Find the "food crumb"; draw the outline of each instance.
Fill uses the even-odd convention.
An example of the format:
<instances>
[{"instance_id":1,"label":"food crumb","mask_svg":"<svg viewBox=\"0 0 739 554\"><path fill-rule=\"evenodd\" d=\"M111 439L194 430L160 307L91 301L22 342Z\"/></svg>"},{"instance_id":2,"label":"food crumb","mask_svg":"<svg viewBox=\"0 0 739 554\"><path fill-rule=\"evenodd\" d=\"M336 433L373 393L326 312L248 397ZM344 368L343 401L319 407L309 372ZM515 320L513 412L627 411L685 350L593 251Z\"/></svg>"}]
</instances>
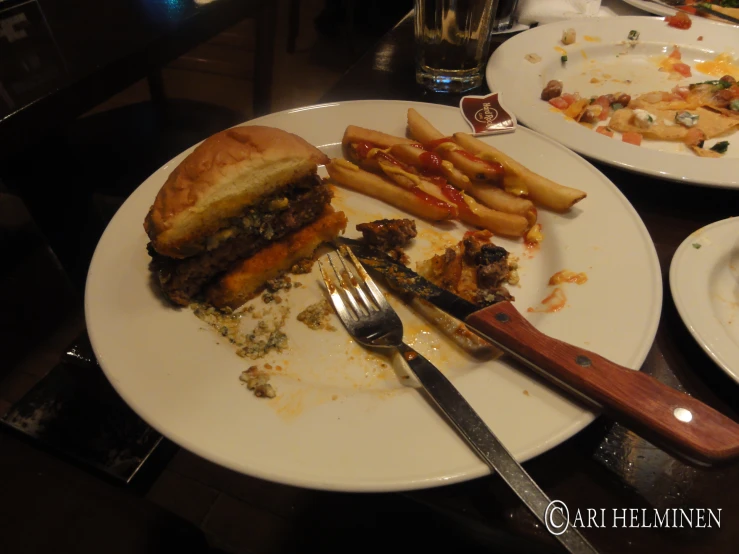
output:
<instances>
[{"instance_id":1,"label":"food crumb","mask_svg":"<svg viewBox=\"0 0 739 554\"><path fill-rule=\"evenodd\" d=\"M269 382L270 377L268 373L259 370L257 365L250 366L246 371L241 373L239 379L246 384L247 389L253 391L255 396L261 398L273 398L276 396L276 392L274 388Z\"/></svg>"},{"instance_id":2,"label":"food crumb","mask_svg":"<svg viewBox=\"0 0 739 554\"><path fill-rule=\"evenodd\" d=\"M692 244L693 248L698 249L700 249L702 245L699 243L694 243Z\"/></svg>"},{"instance_id":3,"label":"food crumb","mask_svg":"<svg viewBox=\"0 0 739 554\"><path fill-rule=\"evenodd\" d=\"M296 288L299 288L303 286L303 284L301 282L297 281L292 285Z\"/></svg>"},{"instance_id":4,"label":"food crumb","mask_svg":"<svg viewBox=\"0 0 739 554\"><path fill-rule=\"evenodd\" d=\"M697 41L703 41L703 36L699 36L697 39Z\"/></svg>"},{"instance_id":5,"label":"food crumb","mask_svg":"<svg viewBox=\"0 0 739 554\"><path fill-rule=\"evenodd\" d=\"M338 399L338 395L334 394L335 395L332 395L331 399L334 401Z\"/></svg>"},{"instance_id":6,"label":"food crumb","mask_svg":"<svg viewBox=\"0 0 739 554\"><path fill-rule=\"evenodd\" d=\"M291 269L291 273L296 274L306 274L311 272L314 262L313 258L305 258L294 265Z\"/></svg>"},{"instance_id":7,"label":"food crumb","mask_svg":"<svg viewBox=\"0 0 739 554\"><path fill-rule=\"evenodd\" d=\"M331 313L331 309L329 303L325 299L310 305L297 315L297 320L303 323L311 329L316 330L324 329L331 331L336 331L335 327L329 323L329 317Z\"/></svg>"},{"instance_id":8,"label":"food crumb","mask_svg":"<svg viewBox=\"0 0 739 554\"><path fill-rule=\"evenodd\" d=\"M523 390L523 394L526 396L530 396L530 395L528 391L529 390Z\"/></svg>"},{"instance_id":9,"label":"food crumb","mask_svg":"<svg viewBox=\"0 0 739 554\"><path fill-rule=\"evenodd\" d=\"M280 290L288 290L292 288L293 284L289 276L285 275L285 276L280 277L267 281L266 286L268 291L274 293Z\"/></svg>"},{"instance_id":10,"label":"food crumb","mask_svg":"<svg viewBox=\"0 0 739 554\"><path fill-rule=\"evenodd\" d=\"M265 364L264 363L264 367L267 369L272 369L272 368L271 364L267 364L269 363Z\"/></svg>"}]
</instances>

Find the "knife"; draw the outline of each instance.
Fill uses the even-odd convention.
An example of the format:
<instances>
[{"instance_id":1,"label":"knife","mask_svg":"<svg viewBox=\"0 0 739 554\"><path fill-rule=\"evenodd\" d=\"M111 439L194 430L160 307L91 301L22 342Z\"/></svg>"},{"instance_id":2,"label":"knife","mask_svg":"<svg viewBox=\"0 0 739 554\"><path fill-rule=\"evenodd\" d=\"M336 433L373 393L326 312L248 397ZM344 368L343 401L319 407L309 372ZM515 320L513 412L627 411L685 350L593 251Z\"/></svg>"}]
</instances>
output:
<instances>
[{"instance_id":1,"label":"knife","mask_svg":"<svg viewBox=\"0 0 739 554\"><path fill-rule=\"evenodd\" d=\"M465 323L467 327L522 363L594 408L603 410L616 420L636 429L642 436L695 463L708 464L728 461L739 457L739 424L700 401L666 385L644 373L621 366L594 353L548 336L540 332L523 317L509 301L501 301L483 309L434 284L378 249L356 240L339 237L338 242L347 245L366 268L380 274L392 289L421 297L453 317Z\"/></svg>"}]
</instances>

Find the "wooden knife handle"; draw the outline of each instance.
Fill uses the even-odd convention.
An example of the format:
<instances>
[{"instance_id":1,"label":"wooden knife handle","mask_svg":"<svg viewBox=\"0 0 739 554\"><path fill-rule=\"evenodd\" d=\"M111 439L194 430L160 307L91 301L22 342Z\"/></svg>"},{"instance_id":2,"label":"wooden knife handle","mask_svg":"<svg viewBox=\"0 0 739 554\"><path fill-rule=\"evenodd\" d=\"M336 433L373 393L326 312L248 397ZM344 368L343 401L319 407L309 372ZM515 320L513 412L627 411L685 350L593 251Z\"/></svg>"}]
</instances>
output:
<instances>
[{"instance_id":1,"label":"wooden knife handle","mask_svg":"<svg viewBox=\"0 0 739 554\"><path fill-rule=\"evenodd\" d=\"M473 330L501 345L506 350L529 366L539 370L558 385L582 394L600 406L615 419L622 421L650 440L673 447L678 453L694 461L711 463L727 461L739 456L739 424L698 400L666 385L644 373L623 367L596 354L550 337L540 332L523 317L510 302L501 302L470 315L464 322Z\"/></svg>"}]
</instances>

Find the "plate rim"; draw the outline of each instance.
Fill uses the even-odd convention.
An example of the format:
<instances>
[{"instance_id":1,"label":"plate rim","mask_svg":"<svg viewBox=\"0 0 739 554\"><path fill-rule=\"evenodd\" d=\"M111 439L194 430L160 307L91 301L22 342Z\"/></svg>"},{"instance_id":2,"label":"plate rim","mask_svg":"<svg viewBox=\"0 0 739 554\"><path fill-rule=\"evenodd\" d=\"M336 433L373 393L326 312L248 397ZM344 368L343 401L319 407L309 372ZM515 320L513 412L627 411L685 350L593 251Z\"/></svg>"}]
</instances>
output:
<instances>
[{"instance_id":1,"label":"plate rim","mask_svg":"<svg viewBox=\"0 0 739 554\"><path fill-rule=\"evenodd\" d=\"M739 159L731 158L731 164L737 171L725 170L726 177L720 179L703 177L700 171L693 170L694 165L686 163L684 169L667 171L675 160L682 158L694 160L686 156L653 150L645 169L643 160L638 160L640 150L624 151L625 155L620 155L614 158L613 153L606 149L595 147L600 142L586 140L586 136L576 133L574 139L568 139L567 134L559 135L563 145L585 157L617 168L663 180L698 186L716 188L739 189ZM525 39L521 37L532 37L531 33L540 33L552 28L572 27L608 24L612 18L589 18L550 23L533 28L526 32L512 36L493 52L486 65L485 75L486 83L492 92L501 92L496 85L495 73L501 69L495 66L500 63L507 49L514 48L517 43L524 40L536 40L532 38ZM633 20L656 22L663 22L663 16L621 16L617 18L619 24L632 28L639 24ZM542 125L538 120L532 121L514 109L518 121L530 129L550 137L543 129L549 128L549 124ZM694 20L699 26L706 25L729 30L731 26L712 21ZM507 98L513 94L506 95L503 89L503 95ZM693 175L683 175L692 171ZM621 146L631 146L618 144L617 148ZM502 77L500 82L506 82ZM627 21L634 22L627 25ZM711 32L708 28L705 33Z\"/></svg>"},{"instance_id":2,"label":"plate rim","mask_svg":"<svg viewBox=\"0 0 739 554\"><path fill-rule=\"evenodd\" d=\"M673 16L678 10L643 0L621 0L625 3L631 6L657 16Z\"/></svg>"},{"instance_id":3,"label":"plate rim","mask_svg":"<svg viewBox=\"0 0 739 554\"><path fill-rule=\"evenodd\" d=\"M687 253L691 252L698 233L702 235L726 226L735 226L739 228L739 216L733 216L704 226L687 236L675 251L670 264L669 279L671 294L678 313L688 331L704 352L733 380L739 384L739 366L733 369L726 360L726 355L722 352L725 348L716 347L715 343L706 334L707 330L705 325L696 322L707 315L713 317L709 310L702 314L695 312L683 296L683 288L679 280L688 274L684 269L691 266L685 263L687 259ZM701 271L701 282L699 286L703 284L704 273L707 280L713 266L709 267L705 266L705 272ZM733 348L732 356L739 360L739 347L732 342ZM722 333L726 334L726 330L718 322L715 328L720 328ZM712 257L720 257L723 251L715 253Z\"/></svg>"},{"instance_id":4,"label":"plate rim","mask_svg":"<svg viewBox=\"0 0 739 554\"><path fill-rule=\"evenodd\" d=\"M395 492L429 488L462 482L488 475L490 471L481 461L476 470L450 473L443 477L434 476L415 479L401 478L385 479L380 483L373 481L354 482L350 483L336 481L328 482L293 474L288 475L250 468L248 473L242 468L236 467L222 456L202 450L181 434L162 429L141 415L139 405L125 390L121 390L116 380L105 366L104 358L96 345L97 329L87 326L90 341L101 368L111 384L131 408L151 426L174 442L192 452L229 469L263 479L295 486L324 490L351 492ZM588 161L556 141L536 131L524 128L523 133L536 135L562 154L572 157L577 163L584 164L604 186L610 187L636 225L648 253L650 269L654 279L650 285L654 308L650 313L650 319L644 340L632 356L633 361L628 365L639 371L653 345L661 316L663 301L663 279L655 246L641 217L626 197L610 179ZM316 104L280 111L243 122L234 126L263 124L273 118L308 110L323 109L347 105L362 105L395 104L410 107L432 107L448 111L459 111L456 107L438 104L400 100L370 100L366 99ZM556 436L542 442L516 458L524 462L546 452L568 440L590 424L600 414L583 406L583 413ZM101 246L111 232L112 223L131 196L154 174L166 168L178 157L196 147L198 142L174 156L143 181L126 200L108 224L95 250L89 269L85 290L85 320L90 321L91 302L88 292L90 282L95 279L96 261L102 250Z\"/></svg>"}]
</instances>

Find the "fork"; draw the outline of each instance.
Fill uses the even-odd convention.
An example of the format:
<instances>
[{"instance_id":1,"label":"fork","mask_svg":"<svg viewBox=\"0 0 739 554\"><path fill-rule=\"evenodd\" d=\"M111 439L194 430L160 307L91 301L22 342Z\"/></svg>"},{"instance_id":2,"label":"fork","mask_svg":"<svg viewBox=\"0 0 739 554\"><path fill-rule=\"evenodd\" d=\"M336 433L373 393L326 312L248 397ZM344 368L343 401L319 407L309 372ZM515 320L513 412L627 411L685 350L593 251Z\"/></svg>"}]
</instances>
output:
<instances>
[{"instance_id":1,"label":"fork","mask_svg":"<svg viewBox=\"0 0 739 554\"><path fill-rule=\"evenodd\" d=\"M497 472L539 520L560 542L571 553L596 553L595 549L575 528L568 525L565 506L559 501L552 502L507 450L450 381L431 363L403 341L403 325L401 319L361 264L347 246L340 246L336 256L329 253L325 257L332 271L319 259L319 268L336 312L349 333L362 345L382 349L397 349L429 396L480 458L493 470Z\"/></svg>"}]
</instances>

